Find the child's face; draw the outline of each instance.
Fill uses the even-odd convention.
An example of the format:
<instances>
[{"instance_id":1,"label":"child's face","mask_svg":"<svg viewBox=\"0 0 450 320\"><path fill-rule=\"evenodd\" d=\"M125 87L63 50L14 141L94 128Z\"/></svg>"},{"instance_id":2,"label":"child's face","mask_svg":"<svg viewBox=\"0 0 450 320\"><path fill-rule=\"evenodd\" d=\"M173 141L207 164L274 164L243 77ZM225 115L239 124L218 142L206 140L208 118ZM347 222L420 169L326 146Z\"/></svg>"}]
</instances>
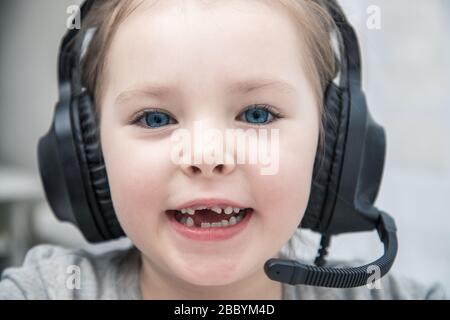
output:
<instances>
[{"instance_id":1,"label":"child's face","mask_svg":"<svg viewBox=\"0 0 450 320\"><path fill-rule=\"evenodd\" d=\"M101 109L101 130L102 144L114 206L124 231L144 255L144 260L162 273L197 285L217 285L231 283L262 271L264 262L275 255L294 233L303 216L308 201L314 160L319 135L319 112L313 89L308 81L303 44L299 39L299 30L283 9L255 1L220 1L205 5L198 1L163 1L154 6L142 5L121 24L111 46L107 63ZM246 163L225 164L222 170L206 163L186 165L175 164L170 157L174 144L169 137L176 129L192 130L197 119L207 121L208 128L224 129L279 129L279 168L275 175L261 175L261 168L268 165ZM165 211L192 199L214 197L236 201L254 209L247 227L241 232L227 240L209 242L188 239L174 231ZM257 124L243 114L246 108L256 104L269 104L285 116L277 121ZM266 86L249 92L229 91L230 87L244 80L259 80L264 79L283 79L292 86L291 90L275 85ZM163 126L154 128L151 121L142 120L140 125L130 123L139 112L151 108L159 108L172 119ZM146 89L151 84L171 87L165 94L152 96ZM199 145L193 145L193 152L198 151Z\"/></svg>"}]
</instances>

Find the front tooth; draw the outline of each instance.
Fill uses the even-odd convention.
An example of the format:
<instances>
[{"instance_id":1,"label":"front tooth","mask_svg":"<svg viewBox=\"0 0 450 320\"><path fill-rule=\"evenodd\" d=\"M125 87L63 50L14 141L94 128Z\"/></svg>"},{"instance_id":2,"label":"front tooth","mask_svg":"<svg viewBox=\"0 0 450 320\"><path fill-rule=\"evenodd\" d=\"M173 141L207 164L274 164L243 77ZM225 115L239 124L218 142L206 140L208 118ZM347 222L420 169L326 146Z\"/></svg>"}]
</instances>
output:
<instances>
[{"instance_id":1,"label":"front tooth","mask_svg":"<svg viewBox=\"0 0 450 320\"><path fill-rule=\"evenodd\" d=\"M222 213L222 209L220 208L221 207L215 206L211 208L211 210L219 214L220 214Z\"/></svg>"},{"instance_id":2,"label":"front tooth","mask_svg":"<svg viewBox=\"0 0 450 320\"><path fill-rule=\"evenodd\" d=\"M202 210L207 208L207 206L200 206L196 208L198 209L196 210Z\"/></svg>"},{"instance_id":3,"label":"front tooth","mask_svg":"<svg viewBox=\"0 0 450 320\"><path fill-rule=\"evenodd\" d=\"M230 214L233 212L233 208L232 207L228 207L224 209L225 214L229 215Z\"/></svg>"},{"instance_id":4,"label":"front tooth","mask_svg":"<svg viewBox=\"0 0 450 320\"><path fill-rule=\"evenodd\" d=\"M188 207L187 212L189 215L194 215L195 211L194 209L190 208L189 209Z\"/></svg>"},{"instance_id":5,"label":"front tooth","mask_svg":"<svg viewBox=\"0 0 450 320\"><path fill-rule=\"evenodd\" d=\"M229 225L233 225L236 224L236 219L233 215L233 217L231 217L229 221Z\"/></svg>"},{"instance_id":6,"label":"front tooth","mask_svg":"<svg viewBox=\"0 0 450 320\"><path fill-rule=\"evenodd\" d=\"M188 227L192 227L194 225L194 221L191 217L187 217L186 224Z\"/></svg>"},{"instance_id":7,"label":"front tooth","mask_svg":"<svg viewBox=\"0 0 450 320\"><path fill-rule=\"evenodd\" d=\"M211 227L221 227L222 226L221 222L215 222L217 223L213 223L212 222Z\"/></svg>"},{"instance_id":8,"label":"front tooth","mask_svg":"<svg viewBox=\"0 0 450 320\"><path fill-rule=\"evenodd\" d=\"M201 228L209 228L210 227L210 223L206 222L207 223L201 223Z\"/></svg>"},{"instance_id":9,"label":"front tooth","mask_svg":"<svg viewBox=\"0 0 450 320\"><path fill-rule=\"evenodd\" d=\"M233 208L234 213L238 213L240 210L240 208Z\"/></svg>"},{"instance_id":10,"label":"front tooth","mask_svg":"<svg viewBox=\"0 0 450 320\"><path fill-rule=\"evenodd\" d=\"M184 214L188 211L184 208L182 208L181 211L182 214Z\"/></svg>"},{"instance_id":11,"label":"front tooth","mask_svg":"<svg viewBox=\"0 0 450 320\"><path fill-rule=\"evenodd\" d=\"M227 219L226 221L225 219L221 221L221 225L224 226L228 226L229 223Z\"/></svg>"}]
</instances>

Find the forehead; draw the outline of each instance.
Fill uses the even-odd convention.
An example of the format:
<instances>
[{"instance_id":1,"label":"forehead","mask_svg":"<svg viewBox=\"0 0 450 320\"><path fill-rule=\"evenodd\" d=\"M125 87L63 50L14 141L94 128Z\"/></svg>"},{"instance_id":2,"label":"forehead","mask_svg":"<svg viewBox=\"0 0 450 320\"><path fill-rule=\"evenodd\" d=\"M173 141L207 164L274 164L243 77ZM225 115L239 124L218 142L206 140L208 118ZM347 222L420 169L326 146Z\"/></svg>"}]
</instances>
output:
<instances>
[{"instance_id":1,"label":"forehead","mask_svg":"<svg viewBox=\"0 0 450 320\"><path fill-rule=\"evenodd\" d=\"M163 1L144 1L134 9L120 25L113 39L108 55L106 72L113 86L122 87L125 83L130 86L140 81L152 78L176 79L180 82L188 79L192 83L207 82L220 78L225 81L230 81L240 75L249 78L255 74L277 75L283 78L291 78L302 70L303 60L302 56L303 48L299 36L301 32L288 13L277 1L245 0L216 0L212 1L188 0L165 0Z\"/></svg>"}]
</instances>

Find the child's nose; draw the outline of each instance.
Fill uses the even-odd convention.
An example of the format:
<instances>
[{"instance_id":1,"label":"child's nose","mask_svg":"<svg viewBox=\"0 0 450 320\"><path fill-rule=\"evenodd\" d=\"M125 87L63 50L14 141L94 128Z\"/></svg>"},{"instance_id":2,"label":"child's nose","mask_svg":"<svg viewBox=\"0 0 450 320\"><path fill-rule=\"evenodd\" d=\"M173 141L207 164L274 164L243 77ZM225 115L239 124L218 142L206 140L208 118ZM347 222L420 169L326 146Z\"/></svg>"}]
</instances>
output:
<instances>
[{"instance_id":1,"label":"child's nose","mask_svg":"<svg viewBox=\"0 0 450 320\"><path fill-rule=\"evenodd\" d=\"M233 137L226 134L226 129L217 123L209 121L196 121L190 136L190 140L189 147L180 164L180 167L186 175L193 176L199 176L212 177L215 175L226 175L231 173L234 169L236 164L234 151L235 149Z\"/></svg>"},{"instance_id":2,"label":"child's nose","mask_svg":"<svg viewBox=\"0 0 450 320\"><path fill-rule=\"evenodd\" d=\"M210 164L203 162L199 164L181 164L180 166L182 171L187 175L191 177L202 176L208 178L212 178L216 176L222 176L230 174L235 168L235 164L220 163L216 161L215 163Z\"/></svg>"},{"instance_id":3,"label":"child's nose","mask_svg":"<svg viewBox=\"0 0 450 320\"><path fill-rule=\"evenodd\" d=\"M233 150L230 145L226 145L224 141L208 141L203 143L199 142L191 144L191 152L183 160L180 166L184 173L189 176L202 176L210 178L214 177L216 175L229 175L235 168L234 153L230 150Z\"/></svg>"}]
</instances>

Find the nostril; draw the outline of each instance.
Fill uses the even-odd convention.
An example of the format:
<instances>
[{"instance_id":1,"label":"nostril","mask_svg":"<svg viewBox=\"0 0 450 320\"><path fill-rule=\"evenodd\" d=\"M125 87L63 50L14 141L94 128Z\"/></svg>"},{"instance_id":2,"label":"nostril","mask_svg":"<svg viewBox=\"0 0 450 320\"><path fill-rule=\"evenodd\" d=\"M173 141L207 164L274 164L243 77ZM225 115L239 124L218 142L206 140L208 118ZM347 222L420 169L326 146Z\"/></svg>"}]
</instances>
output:
<instances>
[{"instance_id":1,"label":"nostril","mask_svg":"<svg viewBox=\"0 0 450 320\"><path fill-rule=\"evenodd\" d=\"M192 169L191 167L193 173L195 174L200 172L201 171L198 167L194 166L192 166Z\"/></svg>"}]
</instances>

